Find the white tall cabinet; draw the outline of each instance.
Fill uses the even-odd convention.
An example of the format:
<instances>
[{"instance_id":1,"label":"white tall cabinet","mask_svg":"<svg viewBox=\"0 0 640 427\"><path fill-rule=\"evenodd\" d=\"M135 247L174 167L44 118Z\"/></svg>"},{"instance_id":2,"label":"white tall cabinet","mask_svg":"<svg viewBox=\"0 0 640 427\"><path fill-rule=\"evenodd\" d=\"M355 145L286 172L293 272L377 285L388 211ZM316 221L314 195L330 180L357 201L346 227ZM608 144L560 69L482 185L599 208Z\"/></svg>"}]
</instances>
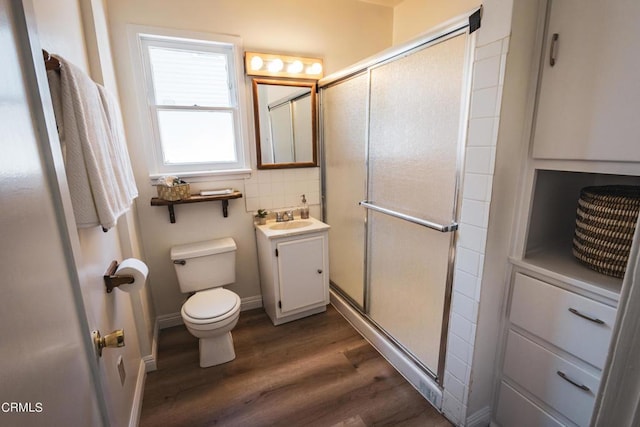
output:
<instances>
[{"instance_id":1,"label":"white tall cabinet","mask_svg":"<svg viewBox=\"0 0 640 427\"><path fill-rule=\"evenodd\" d=\"M640 17L640 2L629 0L551 0L548 5L545 31L541 42L542 48L529 155L525 163L519 215L515 231L516 237L510 261L511 267L497 400L493 418L500 426L589 426L608 353L615 320L622 280L597 273L579 263L571 253L577 203L581 187L616 184L640 185L640 119L640 57L637 53L637 43L640 39L640 27L635 24Z\"/></svg>"},{"instance_id":2,"label":"white tall cabinet","mask_svg":"<svg viewBox=\"0 0 640 427\"><path fill-rule=\"evenodd\" d=\"M541 159L564 159L620 161L640 161L640 151L638 147L640 99L640 57L637 45L640 40L640 27L637 20L640 15L640 2L633 0L600 1L596 0L551 0L542 61L542 71L533 146L533 157Z\"/></svg>"}]
</instances>

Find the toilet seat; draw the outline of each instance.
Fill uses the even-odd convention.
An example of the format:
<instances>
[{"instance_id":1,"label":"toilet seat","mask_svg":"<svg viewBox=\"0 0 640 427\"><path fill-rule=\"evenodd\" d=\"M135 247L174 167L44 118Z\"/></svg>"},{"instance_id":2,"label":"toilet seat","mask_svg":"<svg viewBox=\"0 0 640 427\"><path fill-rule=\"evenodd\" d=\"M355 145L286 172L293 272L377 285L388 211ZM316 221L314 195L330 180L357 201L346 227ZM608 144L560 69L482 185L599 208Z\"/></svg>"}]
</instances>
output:
<instances>
[{"instance_id":1,"label":"toilet seat","mask_svg":"<svg viewBox=\"0 0 640 427\"><path fill-rule=\"evenodd\" d=\"M241 301L238 295L233 292L223 288L216 288L198 292L188 299L182 306L181 313L184 320L197 325L211 324L224 321L229 318L237 314L239 311Z\"/></svg>"}]
</instances>

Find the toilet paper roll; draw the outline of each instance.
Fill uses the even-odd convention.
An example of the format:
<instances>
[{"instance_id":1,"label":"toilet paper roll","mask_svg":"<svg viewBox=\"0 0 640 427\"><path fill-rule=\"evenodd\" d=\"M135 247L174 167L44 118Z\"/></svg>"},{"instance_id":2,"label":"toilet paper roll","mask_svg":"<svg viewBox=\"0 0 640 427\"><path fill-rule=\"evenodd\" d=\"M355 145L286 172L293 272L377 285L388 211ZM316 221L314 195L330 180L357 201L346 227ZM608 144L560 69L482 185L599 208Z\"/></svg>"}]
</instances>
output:
<instances>
[{"instance_id":1,"label":"toilet paper roll","mask_svg":"<svg viewBox=\"0 0 640 427\"><path fill-rule=\"evenodd\" d=\"M118 286L118 289L125 292L137 292L145 285L148 274L148 266L142 261L135 258L129 258L122 261L116 269L116 275L129 275L134 277L134 282L130 284L125 284Z\"/></svg>"}]
</instances>

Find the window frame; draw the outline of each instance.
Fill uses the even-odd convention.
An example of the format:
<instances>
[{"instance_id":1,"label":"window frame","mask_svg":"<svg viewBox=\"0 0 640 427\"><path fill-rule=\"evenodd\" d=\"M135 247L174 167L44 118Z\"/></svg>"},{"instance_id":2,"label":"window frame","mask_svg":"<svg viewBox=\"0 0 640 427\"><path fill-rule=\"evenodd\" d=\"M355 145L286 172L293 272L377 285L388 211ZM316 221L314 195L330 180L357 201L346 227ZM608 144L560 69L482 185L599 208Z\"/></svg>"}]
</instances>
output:
<instances>
[{"instance_id":1,"label":"window frame","mask_svg":"<svg viewBox=\"0 0 640 427\"><path fill-rule=\"evenodd\" d=\"M191 178L190 182L220 175L250 175L246 100L241 37L209 33L193 32L153 27L130 25L128 29L131 46L139 114L141 120L143 141L150 179L154 180L162 175L174 175ZM148 46L155 46L181 49L218 52L227 49L229 81L231 94L231 107L189 107L164 105L155 103L155 94L152 79ZM219 162L172 164L164 164L158 119L158 111L232 111L234 119L236 162Z\"/></svg>"}]
</instances>

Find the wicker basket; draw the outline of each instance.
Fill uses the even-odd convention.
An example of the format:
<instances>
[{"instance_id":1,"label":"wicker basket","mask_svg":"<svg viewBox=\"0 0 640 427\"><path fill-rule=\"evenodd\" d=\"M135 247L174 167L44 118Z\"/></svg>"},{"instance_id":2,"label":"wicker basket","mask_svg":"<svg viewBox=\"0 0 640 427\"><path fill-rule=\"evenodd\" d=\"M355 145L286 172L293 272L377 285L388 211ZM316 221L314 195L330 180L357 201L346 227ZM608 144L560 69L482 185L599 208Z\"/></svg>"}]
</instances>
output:
<instances>
[{"instance_id":1,"label":"wicker basket","mask_svg":"<svg viewBox=\"0 0 640 427\"><path fill-rule=\"evenodd\" d=\"M158 197L163 200L172 201L182 200L190 198L190 185L187 183L183 184L177 184L170 187L162 185L157 185Z\"/></svg>"},{"instance_id":2,"label":"wicker basket","mask_svg":"<svg viewBox=\"0 0 640 427\"><path fill-rule=\"evenodd\" d=\"M581 262L590 268L606 275L620 278L624 276L640 207L640 186L600 186L598 187L585 187L581 191L577 209L576 226L573 241L573 254Z\"/></svg>"}]
</instances>

